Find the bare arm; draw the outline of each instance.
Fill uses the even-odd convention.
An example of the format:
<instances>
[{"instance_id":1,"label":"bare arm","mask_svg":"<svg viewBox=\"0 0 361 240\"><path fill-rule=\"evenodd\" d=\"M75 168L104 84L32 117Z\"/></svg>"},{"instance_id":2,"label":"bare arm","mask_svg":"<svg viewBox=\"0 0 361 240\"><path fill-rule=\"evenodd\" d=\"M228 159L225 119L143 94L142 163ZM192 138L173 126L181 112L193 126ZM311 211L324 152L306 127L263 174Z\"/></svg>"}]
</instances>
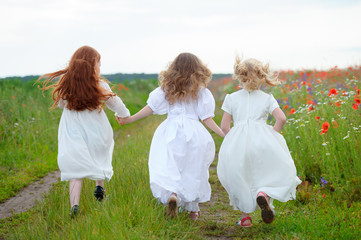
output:
<instances>
[{"instance_id":1,"label":"bare arm","mask_svg":"<svg viewBox=\"0 0 361 240\"><path fill-rule=\"evenodd\" d=\"M153 111L147 104L145 107L135 114L129 117L125 118L121 118L117 117L117 120L120 125L128 124L138 120L146 117L152 114L153 112Z\"/></svg>"},{"instance_id":2,"label":"bare arm","mask_svg":"<svg viewBox=\"0 0 361 240\"><path fill-rule=\"evenodd\" d=\"M226 112L224 112L221 123L221 127L222 131L226 134L230 131L231 122L232 118L232 115Z\"/></svg>"},{"instance_id":3,"label":"bare arm","mask_svg":"<svg viewBox=\"0 0 361 240\"><path fill-rule=\"evenodd\" d=\"M223 137L226 135L224 133L214 121L212 118L208 118L204 120L203 119L203 123L212 130L220 136Z\"/></svg>"},{"instance_id":4,"label":"bare arm","mask_svg":"<svg viewBox=\"0 0 361 240\"><path fill-rule=\"evenodd\" d=\"M275 130L278 132L281 131L281 130L286 122L286 117L283 111L278 107L274 110L273 109L272 115L275 117L276 121L273 128Z\"/></svg>"}]
</instances>

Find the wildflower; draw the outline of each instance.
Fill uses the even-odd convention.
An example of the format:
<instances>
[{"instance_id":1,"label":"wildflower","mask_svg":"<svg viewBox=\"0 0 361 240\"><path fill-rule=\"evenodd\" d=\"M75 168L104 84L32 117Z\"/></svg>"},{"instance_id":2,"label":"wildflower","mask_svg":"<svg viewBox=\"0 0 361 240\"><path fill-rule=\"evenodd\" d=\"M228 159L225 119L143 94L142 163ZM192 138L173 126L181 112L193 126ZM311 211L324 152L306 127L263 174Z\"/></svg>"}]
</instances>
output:
<instances>
[{"instance_id":1,"label":"wildflower","mask_svg":"<svg viewBox=\"0 0 361 240\"><path fill-rule=\"evenodd\" d=\"M357 104L353 104L352 107L355 111L356 110L358 109L358 105Z\"/></svg>"},{"instance_id":2,"label":"wildflower","mask_svg":"<svg viewBox=\"0 0 361 240\"><path fill-rule=\"evenodd\" d=\"M333 128L339 127L338 126L338 125L336 121L334 120L332 120L332 124Z\"/></svg>"},{"instance_id":3,"label":"wildflower","mask_svg":"<svg viewBox=\"0 0 361 240\"><path fill-rule=\"evenodd\" d=\"M14 124L15 127L19 125L17 122Z\"/></svg>"},{"instance_id":4,"label":"wildflower","mask_svg":"<svg viewBox=\"0 0 361 240\"><path fill-rule=\"evenodd\" d=\"M331 153L326 153L326 156L329 156L330 154Z\"/></svg>"},{"instance_id":5,"label":"wildflower","mask_svg":"<svg viewBox=\"0 0 361 240\"><path fill-rule=\"evenodd\" d=\"M26 107L26 104L22 104L23 107Z\"/></svg>"},{"instance_id":6,"label":"wildflower","mask_svg":"<svg viewBox=\"0 0 361 240\"><path fill-rule=\"evenodd\" d=\"M338 101L336 102L335 103L336 108L337 107L341 107L341 105L342 101Z\"/></svg>"},{"instance_id":7,"label":"wildflower","mask_svg":"<svg viewBox=\"0 0 361 240\"><path fill-rule=\"evenodd\" d=\"M308 112L309 112L315 109L313 108L312 104L310 107L309 105Z\"/></svg>"},{"instance_id":8,"label":"wildflower","mask_svg":"<svg viewBox=\"0 0 361 240\"><path fill-rule=\"evenodd\" d=\"M290 114L294 114L296 111L293 107L290 112Z\"/></svg>"},{"instance_id":9,"label":"wildflower","mask_svg":"<svg viewBox=\"0 0 361 240\"><path fill-rule=\"evenodd\" d=\"M310 99L307 103L307 105L314 105L314 102L311 100Z\"/></svg>"},{"instance_id":10,"label":"wildflower","mask_svg":"<svg viewBox=\"0 0 361 240\"><path fill-rule=\"evenodd\" d=\"M315 117L317 121L318 120L321 118L318 116Z\"/></svg>"},{"instance_id":11,"label":"wildflower","mask_svg":"<svg viewBox=\"0 0 361 240\"><path fill-rule=\"evenodd\" d=\"M360 99L355 97L354 101L359 105L361 103Z\"/></svg>"},{"instance_id":12,"label":"wildflower","mask_svg":"<svg viewBox=\"0 0 361 240\"><path fill-rule=\"evenodd\" d=\"M322 126L321 134L327 133L330 126L331 125L327 122L324 122Z\"/></svg>"},{"instance_id":13,"label":"wildflower","mask_svg":"<svg viewBox=\"0 0 361 240\"><path fill-rule=\"evenodd\" d=\"M331 88L328 95L330 96L333 95L337 95L339 93L338 90L334 89L336 88Z\"/></svg>"},{"instance_id":14,"label":"wildflower","mask_svg":"<svg viewBox=\"0 0 361 240\"><path fill-rule=\"evenodd\" d=\"M326 146L327 144L327 142L323 142L322 145L322 146Z\"/></svg>"},{"instance_id":15,"label":"wildflower","mask_svg":"<svg viewBox=\"0 0 361 240\"><path fill-rule=\"evenodd\" d=\"M11 99L15 99L15 96L11 96Z\"/></svg>"},{"instance_id":16,"label":"wildflower","mask_svg":"<svg viewBox=\"0 0 361 240\"><path fill-rule=\"evenodd\" d=\"M342 92L342 96L348 96L348 92L344 91Z\"/></svg>"},{"instance_id":17,"label":"wildflower","mask_svg":"<svg viewBox=\"0 0 361 240\"><path fill-rule=\"evenodd\" d=\"M290 106L286 105L282 108L285 110L289 108L289 107Z\"/></svg>"},{"instance_id":18,"label":"wildflower","mask_svg":"<svg viewBox=\"0 0 361 240\"><path fill-rule=\"evenodd\" d=\"M300 139L300 136L296 136L296 139Z\"/></svg>"},{"instance_id":19,"label":"wildflower","mask_svg":"<svg viewBox=\"0 0 361 240\"><path fill-rule=\"evenodd\" d=\"M322 177L321 176L320 182L321 180L321 186L323 187L328 183L327 180Z\"/></svg>"}]
</instances>

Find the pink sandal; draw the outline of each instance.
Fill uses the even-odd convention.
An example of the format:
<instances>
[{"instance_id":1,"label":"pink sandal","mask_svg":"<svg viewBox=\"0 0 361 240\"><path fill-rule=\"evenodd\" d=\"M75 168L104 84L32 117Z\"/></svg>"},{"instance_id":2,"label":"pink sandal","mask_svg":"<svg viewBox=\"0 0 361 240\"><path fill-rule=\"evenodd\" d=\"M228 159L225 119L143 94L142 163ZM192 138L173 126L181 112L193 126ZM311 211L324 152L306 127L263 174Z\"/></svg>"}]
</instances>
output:
<instances>
[{"instance_id":1,"label":"pink sandal","mask_svg":"<svg viewBox=\"0 0 361 240\"><path fill-rule=\"evenodd\" d=\"M249 216L242 218L241 220L236 222L237 226L240 226L246 228L253 226L251 217ZM246 221L248 220L251 222L248 224L244 224L245 220Z\"/></svg>"},{"instance_id":2,"label":"pink sandal","mask_svg":"<svg viewBox=\"0 0 361 240\"><path fill-rule=\"evenodd\" d=\"M262 219L265 223L270 224L274 219L274 213L271 208L269 204L268 196L263 192L262 191L257 194L257 200L256 198L257 203L261 209L261 213Z\"/></svg>"}]
</instances>

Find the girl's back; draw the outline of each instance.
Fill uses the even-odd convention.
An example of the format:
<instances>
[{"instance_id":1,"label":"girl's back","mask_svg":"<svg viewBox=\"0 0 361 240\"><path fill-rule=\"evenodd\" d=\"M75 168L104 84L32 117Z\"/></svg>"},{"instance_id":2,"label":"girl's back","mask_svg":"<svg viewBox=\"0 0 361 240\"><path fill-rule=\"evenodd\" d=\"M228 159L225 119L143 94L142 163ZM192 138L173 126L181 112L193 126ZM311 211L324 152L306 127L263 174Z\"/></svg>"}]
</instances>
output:
<instances>
[{"instance_id":1,"label":"girl's back","mask_svg":"<svg viewBox=\"0 0 361 240\"><path fill-rule=\"evenodd\" d=\"M268 115L278 106L277 102L272 95L270 95L260 90L256 90L251 92L243 89L241 90L226 96L223 107L227 112L231 114L233 119L234 123L241 122L249 120L250 122L255 121L261 121L266 122Z\"/></svg>"}]
</instances>

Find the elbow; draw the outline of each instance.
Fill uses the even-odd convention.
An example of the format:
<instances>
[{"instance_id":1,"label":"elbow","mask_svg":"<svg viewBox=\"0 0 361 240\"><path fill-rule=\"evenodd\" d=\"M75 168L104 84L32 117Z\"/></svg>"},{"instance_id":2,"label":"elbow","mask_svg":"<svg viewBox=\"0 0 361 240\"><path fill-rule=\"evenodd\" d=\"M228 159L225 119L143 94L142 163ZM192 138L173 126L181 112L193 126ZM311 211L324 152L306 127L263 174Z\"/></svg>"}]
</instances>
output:
<instances>
[{"instance_id":1,"label":"elbow","mask_svg":"<svg viewBox=\"0 0 361 240\"><path fill-rule=\"evenodd\" d=\"M279 120L282 125L284 125L285 124L287 120L285 115L283 115Z\"/></svg>"}]
</instances>

